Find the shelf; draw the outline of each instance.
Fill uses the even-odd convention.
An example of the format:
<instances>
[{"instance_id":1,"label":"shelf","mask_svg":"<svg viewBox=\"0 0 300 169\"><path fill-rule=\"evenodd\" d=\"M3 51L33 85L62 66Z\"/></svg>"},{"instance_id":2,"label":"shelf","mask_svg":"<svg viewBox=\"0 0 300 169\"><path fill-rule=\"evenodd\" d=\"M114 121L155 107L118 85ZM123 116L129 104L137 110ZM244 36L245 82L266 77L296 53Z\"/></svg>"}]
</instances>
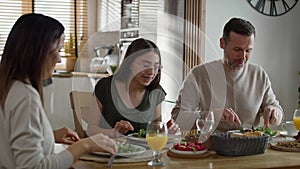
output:
<instances>
[{"instance_id":1,"label":"shelf","mask_svg":"<svg viewBox=\"0 0 300 169\"><path fill-rule=\"evenodd\" d=\"M111 76L107 73L95 73L81 72L72 72L73 77L74 76L81 77L79 76L94 78L101 78Z\"/></svg>"}]
</instances>

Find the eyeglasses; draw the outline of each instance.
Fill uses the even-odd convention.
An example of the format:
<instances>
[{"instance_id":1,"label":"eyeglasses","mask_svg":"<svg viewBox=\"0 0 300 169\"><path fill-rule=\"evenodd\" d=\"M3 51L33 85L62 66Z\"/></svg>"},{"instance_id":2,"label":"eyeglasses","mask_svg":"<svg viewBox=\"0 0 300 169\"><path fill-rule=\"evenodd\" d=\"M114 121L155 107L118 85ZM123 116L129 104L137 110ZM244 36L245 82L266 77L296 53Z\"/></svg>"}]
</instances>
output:
<instances>
[{"instance_id":1,"label":"eyeglasses","mask_svg":"<svg viewBox=\"0 0 300 169\"><path fill-rule=\"evenodd\" d=\"M158 70L162 69L163 66L159 64L157 64L151 65L151 64L146 62L142 62L140 65L140 66L143 70L147 70L154 69L154 71L160 71Z\"/></svg>"}]
</instances>

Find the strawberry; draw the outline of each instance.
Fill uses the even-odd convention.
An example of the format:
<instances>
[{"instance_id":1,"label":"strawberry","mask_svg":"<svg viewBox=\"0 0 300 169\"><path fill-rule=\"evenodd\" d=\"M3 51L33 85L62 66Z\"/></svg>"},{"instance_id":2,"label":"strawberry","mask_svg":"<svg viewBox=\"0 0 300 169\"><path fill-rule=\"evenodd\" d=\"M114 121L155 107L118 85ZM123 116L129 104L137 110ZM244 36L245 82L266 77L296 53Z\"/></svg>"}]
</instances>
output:
<instances>
[{"instance_id":1,"label":"strawberry","mask_svg":"<svg viewBox=\"0 0 300 169\"><path fill-rule=\"evenodd\" d=\"M175 150L184 151L201 151L206 149L206 148L202 143L196 142L195 143L191 142L182 142L178 143L174 143L173 146Z\"/></svg>"},{"instance_id":2,"label":"strawberry","mask_svg":"<svg viewBox=\"0 0 300 169\"><path fill-rule=\"evenodd\" d=\"M187 151L193 151L195 150L191 147L187 147L186 150Z\"/></svg>"},{"instance_id":3,"label":"strawberry","mask_svg":"<svg viewBox=\"0 0 300 169\"><path fill-rule=\"evenodd\" d=\"M177 147L177 150L184 151L186 151L186 147L182 145L181 145Z\"/></svg>"},{"instance_id":4,"label":"strawberry","mask_svg":"<svg viewBox=\"0 0 300 169\"><path fill-rule=\"evenodd\" d=\"M201 146L197 145L194 146L194 151L200 151Z\"/></svg>"}]
</instances>

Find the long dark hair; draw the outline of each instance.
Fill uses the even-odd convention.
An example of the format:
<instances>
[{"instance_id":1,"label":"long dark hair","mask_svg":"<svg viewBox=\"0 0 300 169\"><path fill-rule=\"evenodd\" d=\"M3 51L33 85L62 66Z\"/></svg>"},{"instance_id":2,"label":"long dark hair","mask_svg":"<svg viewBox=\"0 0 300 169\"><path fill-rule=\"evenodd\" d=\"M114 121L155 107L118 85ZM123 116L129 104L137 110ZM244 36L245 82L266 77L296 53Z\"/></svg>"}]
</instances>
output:
<instances>
[{"instance_id":1,"label":"long dark hair","mask_svg":"<svg viewBox=\"0 0 300 169\"><path fill-rule=\"evenodd\" d=\"M59 39L64 32L64 26L60 22L53 18L40 14L32 14L24 14L18 19L12 28L7 39L4 49L1 61L0 68L0 96L1 106L4 110L4 105L8 92L12 85L14 80L18 80L26 83L26 79L28 79L31 85L39 92L42 103L43 103L42 80L42 74L47 61L46 57L48 56L50 48L53 43Z\"/></svg>"},{"instance_id":2,"label":"long dark hair","mask_svg":"<svg viewBox=\"0 0 300 169\"><path fill-rule=\"evenodd\" d=\"M125 81L129 79L130 71L131 71L130 68L135 59L144 54L151 51L155 52L159 57L159 64L161 64L161 57L160 52L156 44L149 40L141 38L134 40L129 46L125 54L123 62L118 70L115 74L114 77L118 79L118 80ZM158 70L158 72L156 76L152 82L147 86L145 87L151 90L158 88L160 82L161 76L161 70Z\"/></svg>"}]
</instances>

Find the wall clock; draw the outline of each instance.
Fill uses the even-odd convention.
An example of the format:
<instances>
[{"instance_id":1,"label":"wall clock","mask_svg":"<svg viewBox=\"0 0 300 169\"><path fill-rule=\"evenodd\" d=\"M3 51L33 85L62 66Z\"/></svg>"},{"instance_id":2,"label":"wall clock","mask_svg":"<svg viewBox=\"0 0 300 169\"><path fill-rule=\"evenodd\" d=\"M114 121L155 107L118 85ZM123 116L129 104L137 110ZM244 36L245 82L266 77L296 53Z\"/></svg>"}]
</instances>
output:
<instances>
[{"instance_id":1,"label":"wall clock","mask_svg":"<svg viewBox=\"0 0 300 169\"><path fill-rule=\"evenodd\" d=\"M273 16L273 17L282 15L288 12L293 9L296 4L297 4L298 0L247 0L248 2L254 9L262 14L269 16Z\"/></svg>"}]
</instances>

